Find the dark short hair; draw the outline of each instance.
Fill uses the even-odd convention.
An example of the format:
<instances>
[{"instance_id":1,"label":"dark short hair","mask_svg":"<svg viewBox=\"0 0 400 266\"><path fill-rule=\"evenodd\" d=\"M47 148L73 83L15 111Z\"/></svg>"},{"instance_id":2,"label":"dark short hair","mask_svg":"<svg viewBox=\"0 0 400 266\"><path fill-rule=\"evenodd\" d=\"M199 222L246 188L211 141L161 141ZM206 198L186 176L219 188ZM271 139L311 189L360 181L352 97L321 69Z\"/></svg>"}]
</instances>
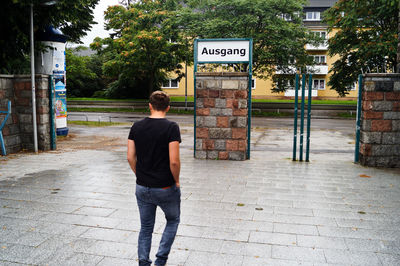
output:
<instances>
[{"instance_id":1,"label":"dark short hair","mask_svg":"<svg viewBox=\"0 0 400 266\"><path fill-rule=\"evenodd\" d=\"M162 91L154 91L150 96L149 102L156 111L165 111L168 107L170 103L170 99L167 93L166 93Z\"/></svg>"}]
</instances>

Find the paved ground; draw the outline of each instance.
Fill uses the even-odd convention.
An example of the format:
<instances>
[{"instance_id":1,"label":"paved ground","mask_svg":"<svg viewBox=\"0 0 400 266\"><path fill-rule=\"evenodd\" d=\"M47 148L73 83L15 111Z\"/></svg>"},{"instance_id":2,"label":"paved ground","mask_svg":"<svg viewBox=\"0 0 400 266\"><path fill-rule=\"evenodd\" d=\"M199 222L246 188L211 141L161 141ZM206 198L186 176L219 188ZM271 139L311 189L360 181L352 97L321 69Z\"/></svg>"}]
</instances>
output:
<instances>
[{"instance_id":1,"label":"paved ground","mask_svg":"<svg viewBox=\"0 0 400 266\"><path fill-rule=\"evenodd\" d=\"M255 126L252 135L252 159L242 162L194 160L193 155L193 129L189 124L181 122L182 138L182 212L181 223L168 265L202 266L217 265L400 265L400 170L365 168L352 163L354 146L351 127L337 120L329 121L342 127L313 127L312 135L310 163L291 162L292 131L286 122ZM130 171L125 158L125 146L129 125L94 129L72 125L70 137L58 143L58 151L38 154L21 154L0 158L0 265L38 264L43 265L135 265L139 223L137 207L134 196L135 178ZM152 259L164 225L162 213L158 213Z\"/></svg>"}]
</instances>

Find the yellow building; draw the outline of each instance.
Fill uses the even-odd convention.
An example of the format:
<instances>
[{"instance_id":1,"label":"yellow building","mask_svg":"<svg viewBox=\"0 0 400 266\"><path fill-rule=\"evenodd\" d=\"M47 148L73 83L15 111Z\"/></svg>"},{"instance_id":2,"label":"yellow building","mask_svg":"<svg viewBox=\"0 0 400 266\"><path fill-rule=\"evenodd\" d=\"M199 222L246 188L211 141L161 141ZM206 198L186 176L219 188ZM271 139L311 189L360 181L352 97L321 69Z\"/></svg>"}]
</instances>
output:
<instances>
[{"instance_id":1,"label":"yellow building","mask_svg":"<svg viewBox=\"0 0 400 266\"><path fill-rule=\"evenodd\" d=\"M316 99L352 100L357 98L357 85L355 84L354 89L350 91L346 97L339 97L338 93L327 85L330 77L329 70L337 58L328 56L328 48L327 41L335 32L327 33L327 26L321 22L321 17L322 13L336 2L335 0L309 0L309 4L304 7L304 17L303 21L306 27L316 34L326 39L326 42L317 46L309 45L305 47L308 53L313 56L316 63L313 67L316 73L313 76L313 88L312 95ZM272 92L272 81L260 79L253 77L252 98L267 99L282 99L293 98L294 94L294 90L289 89L283 93L276 93ZM193 96L194 90L193 67L187 67L187 84L185 78L183 78L178 82L172 78L168 82L163 85L162 89L169 93L172 96L184 96L186 90L188 96Z\"/></svg>"}]
</instances>

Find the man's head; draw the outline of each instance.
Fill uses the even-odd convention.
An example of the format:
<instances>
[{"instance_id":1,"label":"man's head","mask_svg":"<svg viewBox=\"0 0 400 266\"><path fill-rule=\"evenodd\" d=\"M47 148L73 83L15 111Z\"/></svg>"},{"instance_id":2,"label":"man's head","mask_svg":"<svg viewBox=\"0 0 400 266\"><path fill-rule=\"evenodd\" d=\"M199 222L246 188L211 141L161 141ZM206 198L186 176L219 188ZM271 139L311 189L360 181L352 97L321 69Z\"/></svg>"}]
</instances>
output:
<instances>
[{"instance_id":1,"label":"man's head","mask_svg":"<svg viewBox=\"0 0 400 266\"><path fill-rule=\"evenodd\" d=\"M150 96L149 103L150 103L152 108L156 111L160 111L167 112L169 107L170 99L168 95L165 92L161 91L154 91Z\"/></svg>"}]
</instances>

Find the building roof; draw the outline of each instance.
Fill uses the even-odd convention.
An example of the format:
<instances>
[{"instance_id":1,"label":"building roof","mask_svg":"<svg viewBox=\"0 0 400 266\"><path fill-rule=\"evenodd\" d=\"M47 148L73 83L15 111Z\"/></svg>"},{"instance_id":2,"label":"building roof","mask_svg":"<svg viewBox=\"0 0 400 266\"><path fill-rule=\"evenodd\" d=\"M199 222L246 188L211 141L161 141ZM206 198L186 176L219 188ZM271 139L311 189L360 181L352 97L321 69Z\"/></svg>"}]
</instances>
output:
<instances>
[{"instance_id":1,"label":"building roof","mask_svg":"<svg viewBox=\"0 0 400 266\"><path fill-rule=\"evenodd\" d=\"M92 50L88 47L80 47L80 49L73 49L73 53L78 56L90 56L97 53L95 52L97 51Z\"/></svg>"},{"instance_id":2,"label":"building roof","mask_svg":"<svg viewBox=\"0 0 400 266\"><path fill-rule=\"evenodd\" d=\"M338 0L308 0L308 4L306 4L306 7L326 7L328 8L334 5Z\"/></svg>"}]
</instances>

